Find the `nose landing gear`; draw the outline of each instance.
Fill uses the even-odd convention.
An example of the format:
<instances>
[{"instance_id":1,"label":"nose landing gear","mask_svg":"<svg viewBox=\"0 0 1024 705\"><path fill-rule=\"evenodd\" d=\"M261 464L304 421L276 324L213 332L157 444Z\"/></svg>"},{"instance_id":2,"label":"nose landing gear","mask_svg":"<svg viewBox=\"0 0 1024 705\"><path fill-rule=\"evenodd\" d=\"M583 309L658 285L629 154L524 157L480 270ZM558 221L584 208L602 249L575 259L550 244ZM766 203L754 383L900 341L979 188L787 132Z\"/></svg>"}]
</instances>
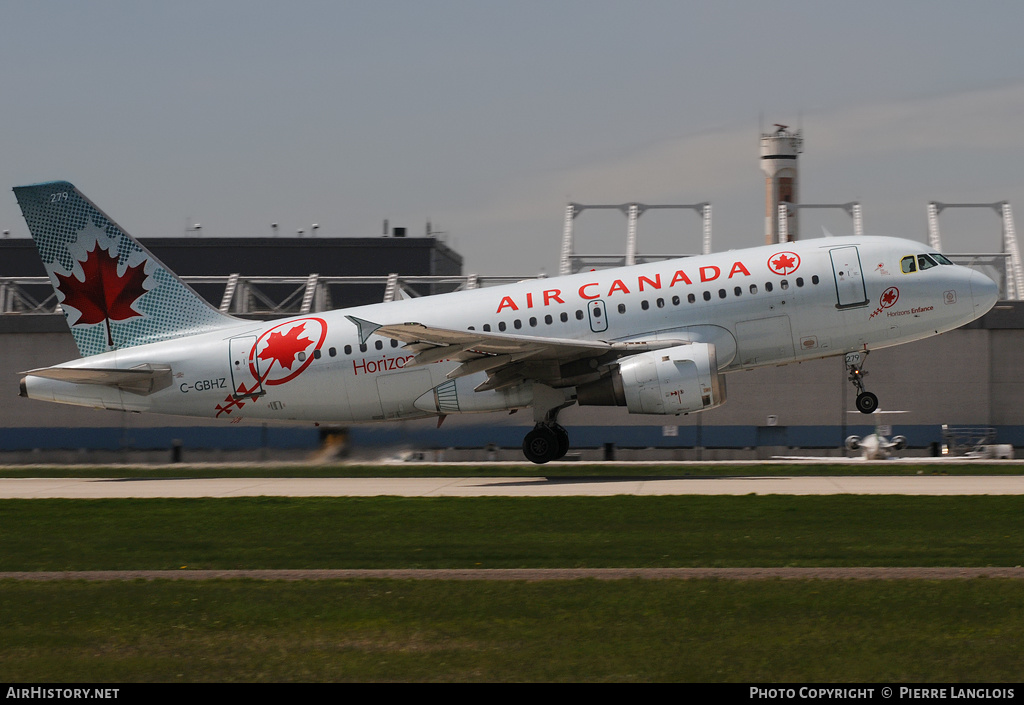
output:
<instances>
[{"instance_id":1,"label":"nose landing gear","mask_svg":"<svg viewBox=\"0 0 1024 705\"><path fill-rule=\"evenodd\" d=\"M868 414L873 413L878 407L878 397L865 389L863 378L868 374L863 368L869 351L865 350L861 352L848 353L845 358L846 366L849 372L849 381L853 383L858 393L856 399L856 407L861 413Z\"/></svg>"}]
</instances>

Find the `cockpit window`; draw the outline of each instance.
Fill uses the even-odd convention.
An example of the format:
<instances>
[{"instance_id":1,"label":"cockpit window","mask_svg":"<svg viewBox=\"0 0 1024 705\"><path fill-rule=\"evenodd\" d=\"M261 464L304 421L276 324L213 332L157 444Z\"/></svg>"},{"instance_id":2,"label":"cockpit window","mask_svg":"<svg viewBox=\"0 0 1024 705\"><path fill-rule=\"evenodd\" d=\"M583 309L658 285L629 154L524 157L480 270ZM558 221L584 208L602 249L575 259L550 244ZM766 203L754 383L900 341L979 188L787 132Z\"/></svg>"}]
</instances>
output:
<instances>
[{"instance_id":1,"label":"cockpit window","mask_svg":"<svg viewBox=\"0 0 1024 705\"><path fill-rule=\"evenodd\" d=\"M938 253L930 253L930 257L934 259L942 265L954 265L949 259L942 255Z\"/></svg>"},{"instance_id":2,"label":"cockpit window","mask_svg":"<svg viewBox=\"0 0 1024 705\"><path fill-rule=\"evenodd\" d=\"M916 262L914 256L907 256L901 259L901 271L904 273L912 273L916 271Z\"/></svg>"},{"instance_id":3,"label":"cockpit window","mask_svg":"<svg viewBox=\"0 0 1024 705\"><path fill-rule=\"evenodd\" d=\"M927 255L919 255L917 256L919 268L922 271L939 265L931 258Z\"/></svg>"}]
</instances>

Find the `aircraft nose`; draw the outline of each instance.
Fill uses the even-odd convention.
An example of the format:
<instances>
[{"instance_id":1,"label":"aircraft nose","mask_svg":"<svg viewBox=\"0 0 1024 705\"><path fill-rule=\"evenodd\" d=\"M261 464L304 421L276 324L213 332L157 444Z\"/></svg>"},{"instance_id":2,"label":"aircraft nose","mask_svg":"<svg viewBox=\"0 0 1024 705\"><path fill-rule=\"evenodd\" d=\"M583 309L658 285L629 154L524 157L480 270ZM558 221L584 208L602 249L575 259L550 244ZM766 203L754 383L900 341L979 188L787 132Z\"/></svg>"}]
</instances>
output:
<instances>
[{"instance_id":1,"label":"aircraft nose","mask_svg":"<svg viewBox=\"0 0 1024 705\"><path fill-rule=\"evenodd\" d=\"M969 279L971 289L973 304L978 315L985 313L993 307L998 299L998 285L992 280L983 274L977 271L972 271Z\"/></svg>"}]
</instances>

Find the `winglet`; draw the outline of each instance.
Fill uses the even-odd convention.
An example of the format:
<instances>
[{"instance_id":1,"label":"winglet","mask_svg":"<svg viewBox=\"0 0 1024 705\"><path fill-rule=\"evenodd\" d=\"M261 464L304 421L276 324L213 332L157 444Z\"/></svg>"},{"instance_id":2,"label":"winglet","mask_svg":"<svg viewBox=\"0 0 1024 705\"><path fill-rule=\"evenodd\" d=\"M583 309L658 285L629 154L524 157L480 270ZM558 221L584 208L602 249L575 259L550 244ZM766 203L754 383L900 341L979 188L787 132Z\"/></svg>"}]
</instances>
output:
<instances>
[{"instance_id":1,"label":"winglet","mask_svg":"<svg viewBox=\"0 0 1024 705\"><path fill-rule=\"evenodd\" d=\"M382 327L381 325L353 316L346 315L345 317L358 327L360 343L365 344L367 340L374 332Z\"/></svg>"}]
</instances>

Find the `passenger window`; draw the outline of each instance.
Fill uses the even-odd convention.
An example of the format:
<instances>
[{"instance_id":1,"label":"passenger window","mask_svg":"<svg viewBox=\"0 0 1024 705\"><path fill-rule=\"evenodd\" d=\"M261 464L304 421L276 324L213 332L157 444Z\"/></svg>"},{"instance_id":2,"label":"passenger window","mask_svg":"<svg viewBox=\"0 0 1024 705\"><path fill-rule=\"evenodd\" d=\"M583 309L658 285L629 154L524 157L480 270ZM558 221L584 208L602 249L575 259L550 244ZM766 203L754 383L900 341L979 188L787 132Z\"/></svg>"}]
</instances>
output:
<instances>
[{"instance_id":1,"label":"passenger window","mask_svg":"<svg viewBox=\"0 0 1024 705\"><path fill-rule=\"evenodd\" d=\"M330 347L328 352L330 357L334 357L338 354L335 347Z\"/></svg>"},{"instance_id":2,"label":"passenger window","mask_svg":"<svg viewBox=\"0 0 1024 705\"><path fill-rule=\"evenodd\" d=\"M734 295L738 297L742 295L742 291L741 287L737 286L735 287L734 288Z\"/></svg>"},{"instance_id":3,"label":"passenger window","mask_svg":"<svg viewBox=\"0 0 1024 705\"><path fill-rule=\"evenodd\" d=\"M696 298L694 294L690 293L687 297L688 303L692 303L691 304L695 303Z\"/></svg>"},{"instance_id":4,"label":"passenger window","mask_svg":"<svg viewBox=\"0 0 1024 705\"><path fill-rule=\"evenodd\" d=\"M663 299L659 298L656 300L656 304L658 308L663 308L665 303Z\"/></svg>"},{"instance_id":5,"label":"passenger window","mask_svg":"<svg viewBox=\"0 0 1024 705\"><path fill-rule=\"evenodd\" d=\"M565 311L560 314L560 321L564 323L568 321L568 315Z\"/></svg>"},{"instance_id":6,"label":"passenger window","mask_svg":"<svg viewBox=\"0 0 1024 705\"><path fill-rule=\"evenodd\" d=\"M521 329L522 325L520 319L515 319L513 322L514 327L518 330L519 329Z\"/></svg>"},{"instance_id":7,"label":"passenger window","mask_svg":"<svg viewBox=\"0 0 1024 705\"><path fill-rule=\"evenodd\" d=\"M484 324L482 328L483 328L483 331L488 332L492 331L491 330L491 328L490 324Z\"/></svg>"},{"instance_id":8,"label":"passenger window","mask_svg":"<svg viewBox=\"0 0 1024 705\"><path fill-rule=\"evenodd\" d=\"M584 314L582 310L577 309L575 315L577 320L583 320L584 318Z\"/></svg>"},{"instance_id":9,"label":"passenger window","mask_svg":"<svg viewBox=\"0 0 1024 705\"><path fill-rule=\"evenodd\" d=\"M534 317L530 317L529 322L530 326L533 327L537 326L537 319Z\"/></svg>"},{"instance_id":10,"label":"passenger window","mask_svg":"<svg viewBox=\"0 0 1024 705\"><path fill-rule=\"evenodd\" d=\"M718 293L719 294L719 298L724 299L726 298L727 294L726 290L724 289L720 289Z\"/></svg>"},{"instance_id":11,"label":"passenger window","mask_svg":"<svg viewBox=\"0 0 1024 705\"><path fill-rule=\"evenodd\" d=\"M766 282L765 287L766 292L772 292L773 290L773 286L772 282Z\"/></svg>"},{"instance_id":12,"label":"passenger window","mask_svg":"<svg viewBox=\"0 0 1024 705\"><path fill-rule=\"evenodd\" d=\"M816 285L820 282L818 275L813 275L812 278L812 284Z\"/></svg>"},{"instance_id":13,"label":"passenger window","mask_svg":"<svg viewBox=\"0 0 1024 705\"><path fill-rule=\"evenodd\" d=\"M784 279L780 281L780 285L781 289L786 290L787 290L789 285L788 280Z\"/></svg>"},{"instance_id":14,"label":"passenger window","mask_svg":"<svg viewBox=\"0 0 1024 705\"><path fill-rule=\"evenodd\" d=\"M620 303L617 308L619 314L625 314L626 310L626 308L624 304Z\"/></svg>"},{"instance_id":15,"label":"passenger window","mask_svg":"<svg viewBox=\"0 0 1024 705\"><path fill-rule=\"evenodd\" d=\"M314 349L313 354L314 359L318 359L317 360L321 359L322 354L320 349Z\"/></svg>"},{"instance_id":16,"label":"passenger window","mask_svg":"<svg viewBox=\"0 0 1024 705\"><path fill-rule=\"evenodd\" d=\"M506 324L504 321L500 321L502 322L499 322L498 327L499 331L504 332L506 329Z\"/></svg>"},{"instance_id":17,"label":"passenger window","mask_svg":"<svg viewBox=\"0 0 1024 705\"><path fill-rule=\"evenodd\" d=\"M804 285L804 281L802 277L798 277L795 281L796 281L796 285L799 287L803 287Z\"/></svg>"},{"instance_id":18,"label":"passenger window","mask_svg":"<svg viewBox=\"0 0 1024 705\"><path fill-rule=\"evenodd\" d=\"M901 271L904 273L912 273L916 271L916 264L914 256L907 256L901 259Z\"/></svg>"},{"instance_id":19,"label":"passenger window","mask_svg":"<svg viewBox=\"0 0 1024 705\"><path fill-rule=\"evenodd\" d=\"M933 267L938 265L930 258L926 255L918 255L918 265L920 270L925 270Z\"/></svg>"},{"instance_id":20,"label":"passenger window","mask_svg":"<svg viewBox=\"0 0 1024 705\"><path fill-rule=\"evenodd\" d=\"M351 355L352 353L352 349L351 345L345 345L344 347L344 351L345 355Z\"/></svg>"},{"instance_id":21,"label":"passenger window","mask_svg":"<svg viewBox=\"0 0 1024 705\"><path fill-rule=\"evenodd\" d=\"M672 300L673 305L677 306L680 305L681 301L679 296L674 296L673 295Z\"/></svg>"},{"instance_id":22,"label":"passenger window","mask_svg":"<svg viewBox=\"0 0 1024 705\"><path fill-rule=\"evenodd\" d=\"M646 299L641 302L641 308L645 311L649 309L649 303Z\"/></svg>"},{"instance_id":23,"label":"passenger window","mask_svg":"<svg viewBox=\"0 0 1024 705\"><path fill-rule=\"evenodd\" d=\"M379 340L375 341L375 348L380 351L383 347L383 341Z\"/></svg>"},{"instance_id":24,"label":"passenger window","mask_svg":"<svg viewBox=\"0 0 1024 705\"><path fill-rule=\"evenodd\" d=\"M551 315L549 315L551 314L545 315L545 324L550 325L553 323L553 319Z\"/></svg>"},{"instance_id":25,"label":"passenger window","mask_svg":"<svg viewBox=\"0 0 1024 705\"><path fill-rule=\"evenodd\" d=\"M703 297L705 301L710 301L711 299L711 292L709 291L704 291L703 293Z\"/></svg>"},{"instance_id":26,"label":"passenger window","mask_svg":"<svg viewBox=\"0 0 1024 705\"><path fill-rule=\"evenodd\" d=\"M757 288L756 284L751 284L749 288L751 294L756 294L757 292Z\"/></svg>"}]
</instances>

